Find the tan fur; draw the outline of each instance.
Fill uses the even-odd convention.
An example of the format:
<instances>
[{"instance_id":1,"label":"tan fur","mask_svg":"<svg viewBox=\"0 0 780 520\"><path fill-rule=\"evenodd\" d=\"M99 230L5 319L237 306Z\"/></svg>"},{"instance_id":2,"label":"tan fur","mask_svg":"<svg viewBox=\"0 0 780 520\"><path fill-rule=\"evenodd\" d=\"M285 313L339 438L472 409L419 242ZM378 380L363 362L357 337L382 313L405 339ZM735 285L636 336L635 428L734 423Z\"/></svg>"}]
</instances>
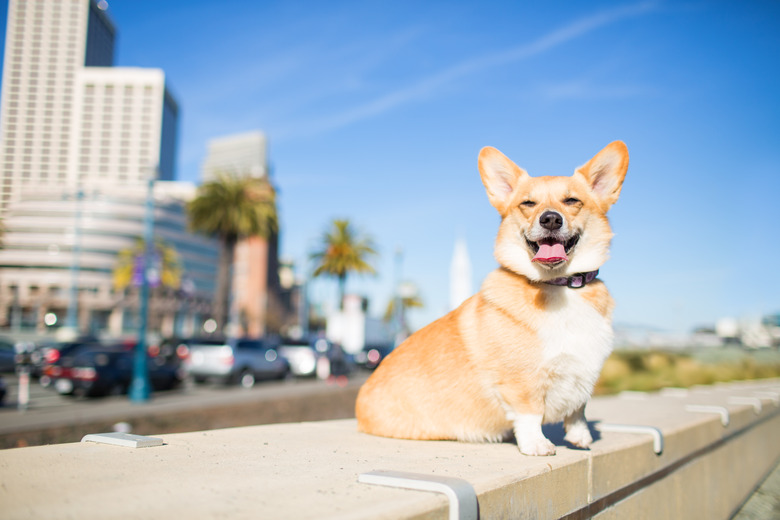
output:
<instances>
[{"instance_id":1,"label":"tan fur","mask_svg":"<svg viewBox=\"0 0 780 520\"><path fill-rule=\"evenodd\" d=\"M591 440L582 412L602 365L611 348L611 316L613 302L604 284L598 279L580 290L540 283L555 278L598 269L605 260L612 235L605 212L618 198L629 161L625 144L614 141L570 177L532 177L492 147L480 152L479 168L490 201L502 217L496 241L495 256L501 266L486 277L479 292L450 313L413 334L382 362L360 391L356 407L359 431L383 436L412 439L502 440L513 429L521 452L533 455L554 454L554 448L541 434L541 422L564 421L569 442L585 448ZM535 253L526 241L545 231L539 227L539 216L546 211L558 212L565 222L562 233L579 237L567 260L556 266L531 261Z\"/></svg>"}]
</instances>

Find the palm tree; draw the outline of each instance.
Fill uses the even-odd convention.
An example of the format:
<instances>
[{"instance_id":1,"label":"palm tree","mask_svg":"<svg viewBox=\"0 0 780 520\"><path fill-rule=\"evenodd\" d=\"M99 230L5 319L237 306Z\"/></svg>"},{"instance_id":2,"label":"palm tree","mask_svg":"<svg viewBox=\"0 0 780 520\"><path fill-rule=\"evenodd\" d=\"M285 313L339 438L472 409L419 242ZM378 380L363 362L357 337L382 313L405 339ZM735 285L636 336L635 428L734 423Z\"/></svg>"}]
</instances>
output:
<instances>
[{"instance_id":1,"label":"palm tree","mask_svg":"<svg viewBox=\"0 0 780 520\"><path fill-rule=\"evenodd\" d=\"M389 322L396 318L396 305L400 299L401 316L402 316L401 320L404 324L406 310L412 308L424 308L424 303L417 294L412 296L406 296L393 298L389 301L383 318L385 322Z\"/></svg>"},{"instance_id":2,"label":"palm tree","mask_svg":"<svg viewBox=\"0 0 780 520\"><path fill-rule=\"evenodd\" d=\"M156 283L168 288L176 289L180 288L182 270L178 255L174 248L166 244L161 240L156 240L152 254L158 277ZM139 283L135 278L140 275L137 271L140 264L138 259L145 254L146 247L143 238L138 238L133 246L120 250L117 259L113 272L113 284L116 290L123 290L134 283Z\"/></svg>"},{"instance_id":3,"label":"palm tree","mask_svg":"<svg viewBox=\"0 0 780 520\"><path fill-rule=\"evenodd\" d=\"M313 273L314 277L325 275L337 277L339 285L339 306L343 309L346 279L351 272L375 274L375 270L367 261L368 256L377 254L371 238L367 236L359 236L347 219L335 219L332 223L331 228L322 235L320 249L311 254L310 258L317 263Z\"/></svg>"},{"instance_id":4,"label":"palm tree","mask_svg":"<svg viewBox=\"0 0 780 520\"><path fill-rule=\"evenodd\" d=\"M404 282L396 290L396 295L388 303L384 317L385 322L392 323L396 334L396 342L399 343L409 336L410 331L407 323L406 314L407 309L414 308L423 308L424 304L418 293L415 285L410 282Z\"/></svg>"},{"instance_id":5,"label":"palm tree","mask_svg":"<svg viewBox=\"0 0 780 520\"><path fill-rule=\"evenodd\" d=\"M231 281L230 272L234 258L236 244L240 238L256 236L267 238L278 231L278 220L275 201L275 191L269 182L265 179L226 173L221 173L212 181L202 184L198 189L197 196L188 205L190 229L211 235L216 235L222 244L218 270L217 289L213 314L218 323L219 331L223 329L228 320Z\"/></svg>"}]
</instances>

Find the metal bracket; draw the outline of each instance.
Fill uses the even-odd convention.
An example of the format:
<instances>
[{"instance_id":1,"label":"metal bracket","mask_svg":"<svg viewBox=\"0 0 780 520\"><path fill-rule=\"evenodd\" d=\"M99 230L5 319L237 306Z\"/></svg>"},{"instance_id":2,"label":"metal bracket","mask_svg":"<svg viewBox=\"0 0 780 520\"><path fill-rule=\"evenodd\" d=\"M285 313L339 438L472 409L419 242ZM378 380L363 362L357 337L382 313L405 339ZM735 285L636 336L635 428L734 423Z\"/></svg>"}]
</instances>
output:
<instances>
[{"instance_id":1,"label":"metal bracket","mask_svg":"<svg viewBox=\"0 0 780 520\"><path fill-rule=\"evenodd\" d=\"M436 492L444 494L449 500L449 520L478 520L478 503L476 493L471 485L467 481L458 478L427 475L395 471L385 471L379 470L358 475L358 481L362 483L381 485L391 487Z\"/></svg>"},{"instance_id":2,"label":"metal bracket","mask_svg":"<svg viewBox=\"0 0 780 520\"><path fill-rule=\"evenodd\" d=\"M91 434L85 435L80 442L91 442L114 445L133 448L154 447L163 445L163 441L161 438L144 436L127 433L116 432L111 433Z\"/></svg>"},{"instance_id":3,"label":"metal bracket","mask_svg":"<svg viewBox=\"0 0 780 520\"><path fill-rule=\"evenodd\" d=\"M768 391L755 391L754 393L757 397L762 398L771 399L776 406L780 406L780 393L776 392Z\"/></svg>"},{"instance_id":4,"label":"metal bracket","mask_svg":"<svg viewBox=\"0 0 780 520\"><path fill-rule=\"evenodd\" d=\"M597 426L599 431L604 432L629 433L644 434L650 434L653 438L653 451L659 455L663 452L664 442L663 435L660 429L651 426L635 425L630 425L603 423L599 423Z\"/></svg>"},{"instance_id":5,"label":"metal bracket","mask_svg":"<svg viewBox=\"0 0 780 520\"><path fill-rule=\"evenodd\" d=\"M726 407L714 405L695 405L691 404L685 406L685 410L689 412L700 413L715 413L721 415L721 422L724 427L728 426L730 421L730 415L729 411Z\"/></svg>"},{"instance_id":6,"label":"metal bracket","mask_svg":"<svg viewBox=\"0 0 780 520\"><path fill-rule=\"evenodd\" d=\"M762 404L761 399L756 397L732 396L728 398L728 404L740 404L749 405L753 406L755 414L760 414L762 410Z\"/></svg>"}]
</instances>

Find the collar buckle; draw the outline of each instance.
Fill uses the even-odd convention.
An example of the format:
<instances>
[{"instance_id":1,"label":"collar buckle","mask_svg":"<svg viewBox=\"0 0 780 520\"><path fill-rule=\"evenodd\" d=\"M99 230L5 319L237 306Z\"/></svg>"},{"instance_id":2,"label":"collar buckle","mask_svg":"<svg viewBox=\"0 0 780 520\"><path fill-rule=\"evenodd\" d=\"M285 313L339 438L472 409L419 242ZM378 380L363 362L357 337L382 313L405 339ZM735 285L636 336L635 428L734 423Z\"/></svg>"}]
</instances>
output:
<instances>
[{"instance_id":1,"label":"collar buckle","mask_svg":"<svg viewBox=\"0 0 780 520\"><path fill-rule=\"evenodd\" d=\"M586 274L582 273L579 273L567 278L566 286L570 288L577 289L584 287L587 284L586 279Z\"/></svg>"}]
</instances>

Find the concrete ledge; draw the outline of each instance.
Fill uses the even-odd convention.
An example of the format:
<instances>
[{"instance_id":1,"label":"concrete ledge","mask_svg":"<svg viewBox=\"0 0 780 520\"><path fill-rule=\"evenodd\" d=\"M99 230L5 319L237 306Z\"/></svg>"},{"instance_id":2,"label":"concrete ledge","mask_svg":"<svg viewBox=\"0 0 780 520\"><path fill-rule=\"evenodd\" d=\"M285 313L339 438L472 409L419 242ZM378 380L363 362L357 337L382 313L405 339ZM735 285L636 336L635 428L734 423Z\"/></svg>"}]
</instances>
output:
<instances>
[{"instance_id":1,"label":"concrete ledge","mask_svg":"<svg viewBox=\"0 0 780 520\"><path fill-rule=\"evenodd\" d=\"M565 448L562 429L556 424L545 431L559 447L555 457L524 457L513 444L474 444L393 440L356 433L354 420L269 425L162 435L164 446L136 449L91 443L62 444L0 451L0 508L3 518L144 518L178 516L192 518L321 518L344 519L447 518L447 499L442 495L358 483L358 474L376 470L391 470L460 478L470 483L478 495L480 518L729 518L780 459L780 409L774 395L780 392L780 379L696 389L684 395L656 394L595 398L586 410L597 439L590 451ZM650 435L598 432L601 423L639 424L658 427L664 435L664 451L656 456ZM688 404L726 407L730 420L724 428L719 414L685 411ZM759 411L753 400L733 400L759 396Z\"/></svg>"},{"instance_id":2,"label":"concrete ledge","mask_svg":"<svg viewBox=\"0 0 780 520\"><path fill-rule=\"evenodd\" d=\"M354 417L355 400L360 386L366 378L359 376L351 379L345 387L334 385L324 387L320 381L295 381L289 384L256 388L252 390L193 395L187 392L156 393L150 402L140 405L132 403L125 397L73 404L55 413L35 416L21 415L0 417L0 449L70 442L77 442L86 434L110 431L116 422L131 423L133 432L144 435L166 434L273 423L313 421Z\"/></svg>"}]
</instances>

